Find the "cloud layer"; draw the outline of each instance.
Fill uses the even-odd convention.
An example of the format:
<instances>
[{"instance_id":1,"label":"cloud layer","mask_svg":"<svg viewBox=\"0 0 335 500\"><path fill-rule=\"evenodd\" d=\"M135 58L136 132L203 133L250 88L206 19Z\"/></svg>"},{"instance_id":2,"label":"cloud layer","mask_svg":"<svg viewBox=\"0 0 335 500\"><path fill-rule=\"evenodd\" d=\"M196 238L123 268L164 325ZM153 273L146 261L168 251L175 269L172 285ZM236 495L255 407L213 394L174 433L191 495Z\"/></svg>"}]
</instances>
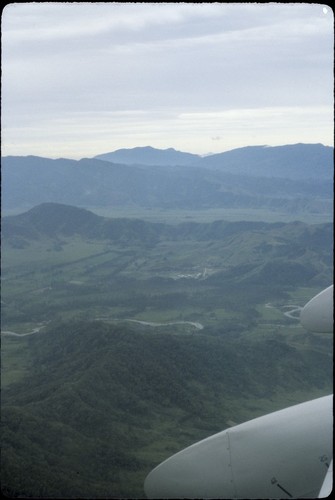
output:
<instances>
[{"instance_id":1,"label":"cloud layer","mask_svg":"<svg viewBox=\"0 0 335 500\"><path fill-rule=\"evenodd\" d=\"M299 142L320 142L331 145L333 134L333 13L329 7L318 4L284 4L156 3L42 3L11 3L4 9L2 26L3 40L3 154L36 154L55 157L66 156L75 158L89 156L123 147L150 145L157 147L172 147L197 153L216 152L252 144L279 144Z\"/></svg>"}]
</instances>

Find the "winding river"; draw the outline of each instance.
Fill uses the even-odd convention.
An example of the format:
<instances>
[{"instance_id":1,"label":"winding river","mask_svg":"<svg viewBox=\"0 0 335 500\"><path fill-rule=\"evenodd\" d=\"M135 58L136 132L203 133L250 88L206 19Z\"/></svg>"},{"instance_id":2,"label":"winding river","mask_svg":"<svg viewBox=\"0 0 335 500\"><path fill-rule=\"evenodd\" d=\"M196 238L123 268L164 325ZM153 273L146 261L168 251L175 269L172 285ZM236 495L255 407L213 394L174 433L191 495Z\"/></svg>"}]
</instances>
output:
<instances>
[{"instance_id":1,"label":"winding river","mask_svg":"<svg viewBox=\"0 0 335 500\"><path fill-rule=\"evenodd\" d=\"M300 313L302 309L302 307L300 306L294 305L291 305L287 306L283 306L283 308L289 308L291 309L283 313L284 315L292 319L300 320Z\"/></svg>"},{"instance_id":2,"label":"winding river","mask_svg":"<svg viewBox=\"0 0 335 500\"><path fill-rule=\"evenodd\" d=\"M125 321L132 322L147 326L156 327L166 326L177 325L190 325L196 328L197 329L201 330L205 327L200 323L198 322L184 321L177 321L161 323L159 322L150 322L146 321L127 318L123 319L114 319L100 318L96 318L96 320L107 321L114 321L121 322Z\"/></svg>"},{"instance_id":3,"label":"winding river","mask_svg":"<svg viewBox=\"0 0 335 500\"><path fill-rule=\"evenodd\" d=\"M29 332L25 333L19 333L11 331L1 331L1 335L11 336L18 337L23 337L35 334L36 333L40 332L41 329L45 328L46 325L44 324L35 328Z\"/></svg>"},{"instance_id":4,"label":"winding river","mask_svg":"<svg viewBox=\"0 0 335 500\"><path fill-rule=\"evenodd\" d=\"M158 327L176 325L190 325L194 327L199 330L201 330L205 327L200 323L198 322L184 321L179 321L162 323L154 322L150 322L139 320L132 319L128 318L124 319L116 319L112 320L107 318L96 318L96 320L105 321L116 321L118 322L125 321L137 323L143 325L154 327ZM1 335L10 336L19 338L32 335L41 331L46 325L44 324L33 329L29 332L25 333L19 333L11 331L1 331Z\"/></svg>"},{"instance_id":5,"label":"winding river","mask_svg":"<svg viewBox=\"0 0 335 500\"><path fill-rule=\"evenodd\" d=\"M165 323L149 322L138 320L130 319L126 319L122 321L126 321L138 323L144 325L155 327L165 326L176 325L180 325L187 324L193 326L197 329L202 330L204 327L201 323L197 322L183 321L167 322Z\"/></svg>"},{"instance_id":6,"label":"winding river","mask_svg":"<svg viewBox=\"0 0 335 500\"><path fill-rule=\"evenodd\" d=\"M277 309L277 310L281 311L283 315L292 319L299 320L300 320L300 313L302 309L302 307L297 305L286 305L278 307L271 305L273 304L268 303L264 305L267 308ZM286 312L282 311L282 309L288 309Z\"/></svg>"},{"instance_id":7,"label":"winding river","mask_svg":"<svg viewBox=\"0 0 335 500\"><path fill-rule=\"evenodd\" d=\"M174 321L162 323L163 322L158 322L138 320L129 318L121 319L111 319L104 317L100 317L95 320L101 321L120 322L124 321L131 322L147 326L154 327L160 327L178 325L189 325L199 330L205 329L203 325L199 322L185 321ZM283 315L292 319L299 320L302 307L295 305L285 305L281 306L280 310L285 309L289 309L283 313ZM1 331L2 335L17 337L23 337L27 336L32 335L41 331L47 324L44 324L34 328L30 332L24 333L19 333L11 331ZM264 306L270 308L277 308L269 303Z\"/></svg>"}]
</instances>

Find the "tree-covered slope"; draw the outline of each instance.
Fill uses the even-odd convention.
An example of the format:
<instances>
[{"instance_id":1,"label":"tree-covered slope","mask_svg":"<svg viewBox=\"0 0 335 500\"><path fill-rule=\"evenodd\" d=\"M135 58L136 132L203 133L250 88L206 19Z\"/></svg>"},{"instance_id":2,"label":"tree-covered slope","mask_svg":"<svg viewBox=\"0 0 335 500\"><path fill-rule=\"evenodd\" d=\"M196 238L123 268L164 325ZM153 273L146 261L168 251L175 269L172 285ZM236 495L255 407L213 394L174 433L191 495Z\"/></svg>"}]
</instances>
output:
<instances>
[{"instance_id":1,"label":"tree-covered slope","mask_svg":"<svg viewBox=\"0 0 335 500\"><path fill-rule=\"evenodd\" d=\"M330 353L326 349L319 352L308 346L303 350L287 345L280 336L261 342L245 339L229 337L224 329L214 336L198 335L173 335L169 332L156 334L136 329L107 325L101 322L74 322L60 324L30 338L27 344L31 357L31 371L29 376L19 383L11 385L3 394L2 429L2 489L10 496L24 496L60 498L111 498L143 496L142 485L146 474L158 459L157 446L163 458L198 439L227 427L229 421L238 423L244 419L243 405L236 402L244 400L253 404L260 399L268 400L274 410L278 405L278 394L293 394L317 391L321 393L330 390L332 365Z\"/></svg>"}]
</instances>

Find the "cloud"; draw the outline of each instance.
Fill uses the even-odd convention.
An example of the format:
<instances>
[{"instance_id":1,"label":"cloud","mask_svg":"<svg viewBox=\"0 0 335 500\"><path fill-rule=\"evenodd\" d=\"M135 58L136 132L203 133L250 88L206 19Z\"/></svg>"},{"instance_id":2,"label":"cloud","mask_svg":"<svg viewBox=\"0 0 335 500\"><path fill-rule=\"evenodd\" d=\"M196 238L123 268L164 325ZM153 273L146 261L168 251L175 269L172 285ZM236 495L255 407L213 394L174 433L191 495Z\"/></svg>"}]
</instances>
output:
<instances>
[{"instance_id":1,"label":"cloud","mask_svg":"<svg viewBox=\"0 0 335 500\"><path fill-rule=\"evenodd\" d=\"M277 145L301 142L310 143L331 143L332 114L328 107L291 108L276 107L272 108L237 109L221 112L198 112L178 114L177 110L166 112L154 112L133 110L114 112L103 112L98 115L94 112L69 113L57 118L34 121L27 130L25 125L13 127L3 136L3 143L7 148L19 138L19 150L14 154L26 154L25 150L30 144L33 149L32 153L50 157L66 157L73 158L88 157L120 148L150 145L163 149L170 144L177 149L202 154L210 151L219 152L247 145ZM296 128L300 129L298 139L296 135Z\"/></svg>"},{"instance_id":2,"label":"cloud","mask_svg":"<svg viewBox=\"0 0 335 500\"><path fill-rule=\"evenodd\" d=\"M12 144L31 146L37 153L40 130L48 130L51 142L57 136L57 147L61 147L60 123L67 130L66 149L71 139L80 142L79 131L83 134L83 147L87 148L89 126L93 137L97 137L102 122L106 134L131 147L131 138L136 137L149 145L151 138L169 147L182 140L174 134L174 129L188 137L193 133L198 141L201 128L207 134L208 147L201 141L205 153L213 144L212 138L222 134L214 130L214 124L223 119L232 124L233 117L230 113L236 113L248 129L252 114L260 132L260 120L264 119L268 127L278 126L273 117L269 119L268 110L282 109L288 125L298 143L306 128L300 116L310 116L310 109L315 109L315 119L321 119L320 127L325 133L324 143L330 134L325 132L333 102L333 39L332 10L324 13L321 4L287 4L155 3L36 3L8 4L3 15L3 129ZM263 132L268 139L271 131L275 142L278 130L264 128ZM189 131L183 126L192 115L192 125ZM233 129L241 133L241 126ZM158 129L163 136L158 139Z\"/></svg>"}]
</instances>

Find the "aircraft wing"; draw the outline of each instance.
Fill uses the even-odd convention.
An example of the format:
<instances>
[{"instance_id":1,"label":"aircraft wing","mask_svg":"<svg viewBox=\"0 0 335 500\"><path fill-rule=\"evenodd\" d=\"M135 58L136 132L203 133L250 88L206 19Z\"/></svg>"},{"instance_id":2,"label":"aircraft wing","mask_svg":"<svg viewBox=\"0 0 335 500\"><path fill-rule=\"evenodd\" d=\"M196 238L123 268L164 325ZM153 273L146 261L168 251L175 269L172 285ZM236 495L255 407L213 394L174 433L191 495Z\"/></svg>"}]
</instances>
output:
<instances>
[{"instance_id":1,"label":"aircraft wing","mask_svg":"<svg viewBox=\"0 0 335 500\"><path fill-rule=\"evenodd\" d=\"M195 444L187 448L168 459L153 470L146 479L144 488L148 498L283 498L317 498L321 488L332 454L332 396L327 396L260 417L228 429Z\"/></svg>"},{"instance_id":2,"label":"aircraft wing","mask_svg":"<svg viewBox=\"0 0 335 500\"><path fill-rule=\"evenodd\" d=\"M313 298L305 305L301 312L300 317L301 324L306 330L318 333L333 333L333 285L331 285Z\"/></svg>"},{"instance_id":3,"label":"aircraft wing","mask_svg":"<svg viewBox=\"0 0 335 500\"><path fill-rule=\"evenodd\" d=\"M333 396L329 395L272 413L230 428L192 445L171 457L156 467L146 478L144 487L147 498L249 498L324 498L330 495L332 488L332 462ZM301 313L301 323L308 330L316 332L333 332L333 285L319 294L306 304Z\"/></svg>"},{"instance_id":4,"label":"aircraft wing","mask_svg":"<svg viewBox=\"0 0 335 500\"><path fill-rule=\"evenodd\" d=\"M319 498L326 498L330 496L332 492L333 486L333 460L331 460L331 462L327 471L323 484L319 493L318 499Z\"/></svg>"}]
</instances>

